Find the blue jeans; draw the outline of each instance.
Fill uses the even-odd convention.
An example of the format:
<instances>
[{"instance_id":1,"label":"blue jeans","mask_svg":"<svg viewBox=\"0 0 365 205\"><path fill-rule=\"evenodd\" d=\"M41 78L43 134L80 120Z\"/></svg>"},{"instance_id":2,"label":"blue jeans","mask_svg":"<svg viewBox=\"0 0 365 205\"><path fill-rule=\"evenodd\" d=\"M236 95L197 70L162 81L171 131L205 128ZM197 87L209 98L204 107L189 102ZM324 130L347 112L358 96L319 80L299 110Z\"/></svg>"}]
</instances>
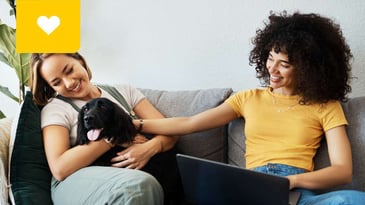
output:
<instances>
[{"instance_id":1,"label":"blue jeans","mask_svg":"<svg viewBox=\"0 0 365 205\"><path fill-rule=\"evenodd\" d=\"M301 189L295 189L295 191L301 192L301 196L298 205L360 205L365 204L365 192L358 191L354 190L345 190L333 191L321 194L317 194L314 192L307 189ZM253 168L253 170L269 174L277 175L281 176L285 176L303 173L306 172L304 169L282 164L277 164L267 163L269 164L259 167Z\"/></svg>"}]
</instances>

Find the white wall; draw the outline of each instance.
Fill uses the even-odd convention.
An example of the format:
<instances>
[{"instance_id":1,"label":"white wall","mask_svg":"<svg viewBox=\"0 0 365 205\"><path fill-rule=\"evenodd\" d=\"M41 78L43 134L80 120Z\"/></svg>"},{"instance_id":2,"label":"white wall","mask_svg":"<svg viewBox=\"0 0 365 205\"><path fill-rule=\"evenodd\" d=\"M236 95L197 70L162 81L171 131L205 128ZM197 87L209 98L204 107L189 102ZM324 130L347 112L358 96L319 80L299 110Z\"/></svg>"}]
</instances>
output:
<instances>
[{"instance_id":1,"label":"white wall","mask_svg":"<svg viewBox=\"0 0 365 205\"><path fill-rule=\"evenodd\" d=\"M137 87L171 90L222 87L231 87L235 90L247 89L259 86L253 68L248 65L248 56L251 47L250 40L255 34L256 29L263 26L263 20L267 20L270 10L277 11L287 10L289 12L295 11L319 13L335 19L341 26L355 57L353 65L353 75L358 78L352 81L353 91L350 96L356 96L365 95L365 45L365 1L353 0L254 0L158 0L81 0L81 46L80 51L86 58L93 72L95 82L116 83L129 83ZM2 5L0 5L0 19L4 16Z\"/></svg>"},{"instance_id":2,"label":"white wall","mask_svg":"<svg viewBox=\"0 0 365 205\"><path fill-rule=\"evenodd\" d=\"M365 63L365 1L353 0L342 1L338 0L254 0L152 0L107 0L103 1L95 0L82 0L82 23L81 51L89 61L95 76L95 81L102 82L126 82L136 86L141 87L176 90L218 87L232 87L236 90L252 88L258 85L253 68L248 65L248 56L251 46L250 41L258 27L261 27L269 14L270 10L279 11L285 10L289 11L316 12L335 19L341 26L355 57L353 74L359 78L353 81L353 96L365 95L365 73L362 67Z\"/></svg>"},{"instance_id":3,"label":"white wall","mask_svg":"<svg viewBox=\"0 0 365 205\"><path fill-rule=\"evenodd\" d=\"M0 62L0 85L8 87L13 94L17 95L18 93L18 83L16 74L14 70L6 65L4 63ZM8 116L13 116L18 106L18 103L4 95L5 94L0 93L0 110ZM10 26L15 27L15 20L14 16L10 16L9 13L10 7L5 0L0 0L0 18L2 22L7 24Z\"/></svg>"}]
</instances>

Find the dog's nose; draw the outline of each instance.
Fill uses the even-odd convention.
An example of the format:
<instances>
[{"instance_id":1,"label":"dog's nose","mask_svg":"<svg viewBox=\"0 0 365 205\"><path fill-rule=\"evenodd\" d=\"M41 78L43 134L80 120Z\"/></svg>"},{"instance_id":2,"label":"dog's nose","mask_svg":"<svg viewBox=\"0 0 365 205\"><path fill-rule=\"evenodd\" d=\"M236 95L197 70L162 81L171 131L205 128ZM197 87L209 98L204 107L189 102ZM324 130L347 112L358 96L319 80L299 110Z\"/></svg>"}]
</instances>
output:
<instances>
[{"instance_id":1,"label":"dog's nose","mask_svg":"<svg viewBox=\"0 0 365 205\"><path fill-rule=\"evenodd\" d=\"M93 117L88 115L89 116L84 116L84 122L88 124L89 124L93 121Z\"/></svg>"}]
</instances>

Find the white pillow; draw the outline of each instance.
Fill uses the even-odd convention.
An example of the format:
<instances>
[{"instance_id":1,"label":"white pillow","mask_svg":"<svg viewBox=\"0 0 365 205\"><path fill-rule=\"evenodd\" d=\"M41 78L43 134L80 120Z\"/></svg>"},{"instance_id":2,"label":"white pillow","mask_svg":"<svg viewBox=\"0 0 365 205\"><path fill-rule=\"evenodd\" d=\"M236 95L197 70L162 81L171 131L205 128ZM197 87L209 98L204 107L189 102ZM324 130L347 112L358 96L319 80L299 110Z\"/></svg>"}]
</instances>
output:
<instances>
[{"instance_id":1,"label":"white pillow","mask_svg":"<svg viewBox=\"0 0 365 205\"><path fill-rule=\"evenodd\" d=\"M8 203L9 195L7 175L8 173L8 157L9 143L11 126L12 122L12 118L3 118L5 119L0 119L0 204L5 205L9 204Z\"/></svg>"}]
</instances>

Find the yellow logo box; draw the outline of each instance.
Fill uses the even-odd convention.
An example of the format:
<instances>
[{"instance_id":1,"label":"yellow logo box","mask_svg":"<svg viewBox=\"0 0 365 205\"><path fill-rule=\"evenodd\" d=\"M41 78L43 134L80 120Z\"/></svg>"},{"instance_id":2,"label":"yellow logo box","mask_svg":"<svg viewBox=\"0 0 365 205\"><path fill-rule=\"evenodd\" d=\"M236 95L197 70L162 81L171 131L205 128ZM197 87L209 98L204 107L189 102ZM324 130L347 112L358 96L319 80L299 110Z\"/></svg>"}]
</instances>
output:
<instances>
[{"instance_id":1,"label":"yellow logo box","mask_svg":"<svg viewBox=\"0 0 365 205\"><path fill-rule=\"evenodd\" d=\"M17 0L16 38L16 51L19 53L72 53L78 51L80 47L80 0Z\"/></svg>"}]
</instances>

